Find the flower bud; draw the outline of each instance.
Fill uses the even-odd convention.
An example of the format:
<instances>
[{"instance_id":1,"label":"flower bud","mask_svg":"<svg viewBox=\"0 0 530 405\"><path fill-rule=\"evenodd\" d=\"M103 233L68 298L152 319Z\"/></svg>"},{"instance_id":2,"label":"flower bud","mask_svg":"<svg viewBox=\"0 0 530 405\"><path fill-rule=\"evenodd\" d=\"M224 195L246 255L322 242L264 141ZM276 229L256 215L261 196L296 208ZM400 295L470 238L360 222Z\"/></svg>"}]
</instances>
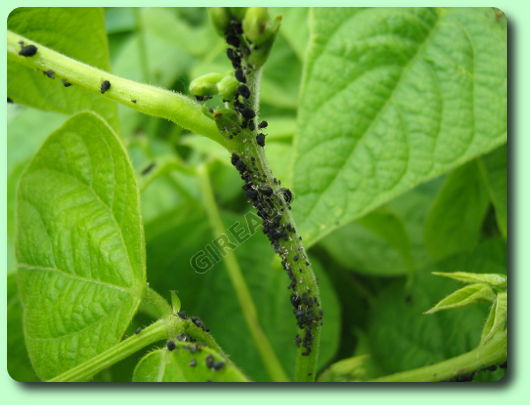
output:
<instances>
[{"instance_id":1,"label":"flower bud","mask_svg":"<svg viewBox=\"0 0 530 405\"><path fill-rule=\"evenodd\" d=\"M243 31L246 37L254 43L258 45L264 42L270 37L271 33L268 28L269 16L266 7L250 7L247 11L244 18L243 23Z\"/></svg>"},{"instance_id":2,"label":"flower bud","mask_svg":"<svg viewBox=\"0 0 530 405\"><path fill-rule=\"evenodd\" d=\"M224 36L230 20L230 13L227 7L210 7L209 10L210 17L215 28L219 35Z\"/></svg>"},{"instance_id":3,"label":"flower bud","mask_svg":"<svg viewBox=\"0 0 530 405\"><path fill-rule=\"evenodd\" d=\"M239 85L239 83L231 73L227 75L217 83L218 92L221 96L223 100L232 100L235 96L236 91Z\"/></svg>"},{"instance_id":4,"label":"flower bud","mask_svg":"<svg viewBox=\"0 0 530 405\"><path fill-rule=\"evenodd\" d=\"M282 17L280 16L275 17L269 25L268 23L263 35L259 37L259 41L253 41L256 45L249 57L249 63L255 67L259 67L263 65L267 58L275 40L279 29L281 24ZM250 13L250 9L248 10L247 17ZM244 35L247 35L246 31Z\"/></svg>"},{"instance_id":5,"label":"flower bud","mask_svg":"<svg viewBox=\"0 0 530 405\"><path fill-rule=\"evenodd\" d=\"M223 77L223 75L218 73L209 73L195 79L190 83L189 87L189 91L191 95L198 96L212 96L218 93L217 84Z\"/></svg>"}]
</instances>

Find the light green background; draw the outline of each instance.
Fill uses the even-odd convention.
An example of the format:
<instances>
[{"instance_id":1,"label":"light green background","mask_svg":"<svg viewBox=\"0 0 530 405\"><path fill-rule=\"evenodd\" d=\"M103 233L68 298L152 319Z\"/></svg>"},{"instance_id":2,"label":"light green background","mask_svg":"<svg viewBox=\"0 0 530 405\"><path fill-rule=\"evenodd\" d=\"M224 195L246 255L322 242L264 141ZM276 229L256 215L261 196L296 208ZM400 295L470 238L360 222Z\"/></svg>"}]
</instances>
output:
<instances>
[{"instance_id":1,"label":"light green background","mask_svg":"<svg viewBox=\"0 0 530 405\"><path fill-rule=\"evenodd\" d=\"M5 56L7 14L13 9L22 6L233 6L368 6L494 6L504 10L509 22L511 76L510 119L511 181L512 185L510 243L511 247L510 280L510 323L509 377L501 384L408 384L284 385L262 384L242 385L114 384L59 384L53 385L16 383L7 375L5 342L6 338L6 310L0 311L0 334L4 347L0 354L0 402L7 405L23 403L44 405L51 404L98 405L109 404L124 405L161 403L183 405L191 401L218 405L243 403L253 405L266 404L321 405L333 401L390 405L409 404L460 404L466 402L473 404L506 404L527 402L530 398L530 319L528 315L530 294L523 295L526 286L530 286L530 209L530 186L530 112L530 0L466 1L339 1L228 1L191 1L145 0L39 1L3 0L0 5L2 26L2 51ZM6 270L6 116L3 108L2 115L0 158L1 175L0 212L0 257ZM6 276L1 279L1 302L6 303ZM3 78L6 73L6 56L0 62ZM0 85L4 95L6 82L4 78Z\"/></svg>"}]
</instances>

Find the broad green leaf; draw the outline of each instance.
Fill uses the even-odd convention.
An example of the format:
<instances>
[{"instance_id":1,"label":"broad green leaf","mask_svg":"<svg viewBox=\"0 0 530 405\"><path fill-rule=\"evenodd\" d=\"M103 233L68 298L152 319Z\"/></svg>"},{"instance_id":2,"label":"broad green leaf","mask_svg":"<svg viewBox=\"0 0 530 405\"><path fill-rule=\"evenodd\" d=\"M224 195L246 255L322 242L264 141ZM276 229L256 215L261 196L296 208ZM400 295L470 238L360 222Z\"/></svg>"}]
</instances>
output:
<instances>
[{"instance_id":1,"label":"broad green leaf","mask_svg":"<svg viewBox=\"0 0 530 405\"><path fill-rule=\"evenodd\" d=\"M176 348L171 351L164 349L160 349L152 352L143 357L134 370L133 378L133 382L246 382L249 380L230 362L225 359L215 351L207 347L200 348L194 353L184 347L186 343L176 342ZM207 359L211 355L215 363L224 364L219 370L207 367Z\"/></svg>"},{"instance_id":2,"label":"broad green leaf","mask_svg":"<svg viewBox=\"0 0 530 405\"><path fill-rule=\"evenodd\" d=\"M200 206L190 204L187 208L183 207L171 214L165 215L146 225L147 251L150 285L163 295L168 297L168 290L177 289L184 311L201 317L220 345L251 379L259 381L270 381L269 377L261 362L259 354L248 330L224 266L208 253L205 261L210 260L214 265L209 271L196 271L190 262L202 250L206 252L213 247L213 239L206 216ZM295 343L296 327L289 300L288 277L281 268L273 266L273 251L260 229L256 229L257 234L239 245L235 250L241 269L246 280L257 308L261 324L286 372L292 376L295 357ZM339 305L332 287L324 271L316 264L316 271L319 278L324 315L320 364L324 365L331 359L337 349L340 324ZM224 213L225 228L249 234L245 216ZM232 241L234 236L228 232ZM177 239L184 235L185 239ZM175 245L175 240L181 241Z\"/></svg>"},{"instance_id":3,"label":"broad green leaf","mask_svg":"<svg viewBox=\"0 0 530 405\"><path fill-rule=\"evenodd\" d=\"M464 353L476 347L479 343L482 326L487 315L487 308L480 305L440 312L429 316L422 314L425 310L431 307L444 296L448 294L458 286L457 282L446 279L437 278L425 272L417 272L411 289L406 289L403 282L394 282L380 292L375 299L375 304L369 314L368 339L370 346L369 353L383 375L430 365Z\"/></svg>"},{"instance_id":4,"label":"broad green leaf","mask_svg":"<svg viewBox=\"0 0 530 405\"><path fill-rule=\"evenodd\" d=\"M20 295L23 306L24 334L30 357L38 376L43 379L48 379L90 358L119 341L137 308L145 286L145 257L143 233L135 175L123 146L112 130L95 113L76 114L48 138L21 177L17 197L17 230L16 249Z\"/></svg>"},{"instance_id":5,"label":"broad green leaf","mask_svg":"<svg viewBox=\"0 0 530 405\"><path fill-rule=\"evenodd\" d=\"M506 327L507 315L507 292L501 292L497 294L496 301L492 305L489 314L482 332L480 344L484 344L490 339L498 332Z\"/></svg>"},{"instance_id":6,"label":"broad green leaf","mask_svg":"<svg viewBox=\"0 0 530 405\"><path fill-rule=\"evenodd\" d=\"M471 284L457 290L447 296L441 300L433 307L427 311L423 312L426 314L432 314L439 311L467 306L479 302L488 301L495 302L496 297L491 287L485 284Z\"/></svg>"},{"instance_id":7,"label":"broad green leaf","mask_svg":"<svg viewBox=\"0 0 530 405\"><path fill-rule=\"evenodd\" d=\"M22 320L22 310L17 291L16 278L16 274L11 274L7 276L7 369L10 376L15 380L21 382L34 382L39 380L32 367L27 351L24 339Z\"/></svg>"},{"instance_id":8,"label":"broad green leaf","mask_svg":"<svg viewBox=\"0 0 530 405\"><path fill-rule=\"evenodd\" d=\"M105 29L103 8L53 7L20 7L11 12L7 20L8 29L51 48L75 59L107 71L110 70L107 38ZM117 130L119 126L116 106L115 103L100 96L72 86L65 88L60 79L50 79L41 72L19 65L8 56L8 69L7 94L17 103L25 104L39 109L70 114L85 110L92 110L98 113L108 121Z\"/></svg>"},{"instance_id":9,"label":"broad green leaf","mask_svg":"<svg viewBox=\"0 0 530 405\"><path fill-rule=\"evenodd\" d=\"M481 283L488 284L492 286L501 288L505 288L507 280L505 275L499 274L480 274L464 272L433 272L434 275L450 278L465 283Z\"/></svg>"},{"instance_id":10,"label":"broad green leaf","mask_svg":"<svg viewBox=\"0 0 530 405\"><path fill-rule=\"evenodd\" d=\"M64 122L67 117L61 114L46 112L18 106L10 106L12 111L12 115L8 123L7 147L9 152L7 158L7 169L8 173L7 184L7 208L8 224L7 239L8 262L7 266L8 272L16 271L16 264L14 248L15 214L15 208L16 188L20 175L32 156L38 149L49 133L56 129Z\"/></svg>"},{"instance_id":11,"label":"broad green leaf","mask_svg":"<svg viewBox=\"0 0 530 405\"><path fill-rule=\"evenodd\" d=\"M294 191L297 197L293 204L294 213L306 242L312 244L339 226L349 222L418 184L450 170L506 142L506 19L488 8L319 8L312 11L310 41L306 60L298 120L299 124L294 170Z\"/></svg>"},{"instance_id":12,"label":"broad green leaf","mask_svg":"<svg viewBox=\"0 0 530 405\"><path fill-rule=\"evenodd\" d=\"M454 170L448 175L430 209L425 222L425 244L432 258L436 261L461 251L470 251L478 244L480 233L489 202L489 198L481 178L476 162L472 162Z\"/></svg>"},{"instance_id":13,"label":"broad green leaf","mask_svg":"<svg viewBox=\"0 0 530 405\"><path fill-rule=\"evenodd\" d=\"M505 239L507 237L508 227L507 214L508 181L507 150L505 145L488 154L479 159L479 166L484 177L491 200L495 209L496 216L498 227Z\"/></svg>"},{"instance_id":14,"label":"broad green leaf","mask_svg":"<svg viewBox=\"0 0 530 405\"><path fill-rule=\"evenodd\" d=\"M320 242L337 262L344 267L364 274L384 276L391 276L409 274L414 270L414 266L411 254L411 250L407 231L403 223L391 209L378 209L360 219L337 230L327 236Z\"/></svg>"}]
</instances>

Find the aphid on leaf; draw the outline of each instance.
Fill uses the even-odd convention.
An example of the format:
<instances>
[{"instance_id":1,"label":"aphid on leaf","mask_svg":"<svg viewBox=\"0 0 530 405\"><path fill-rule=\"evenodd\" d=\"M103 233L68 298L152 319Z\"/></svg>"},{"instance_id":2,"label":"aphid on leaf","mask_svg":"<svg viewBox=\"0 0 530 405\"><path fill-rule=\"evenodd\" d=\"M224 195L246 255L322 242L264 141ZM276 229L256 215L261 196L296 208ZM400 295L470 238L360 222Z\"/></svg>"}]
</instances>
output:
<instances>
[{"instance_id":1,"label":"aphid on leaf","mask_svg":"<svg viewBox=\"0 0 530 405\"><path fill-rule=\"evenodd\" d=\"M205 361L206 367L210 369L213 368L214 364L215 364L215 360L213 356L212 355L208 355L205 359Z\"/></svg>"},{"instance_id":2,"label":"aphid on leaf","mask_svg":"<svg viewBox=\"0 0 530 405\"><path fill-rule=\"evenodd\" d=\"M49 69L50 70L43 71L44 75L45 75L50 78L53 79L55 78L55 72L53 70Z\"/></svg>"},{"instance_id":3,"label":"aphid on leaf","mask_svg":"<svg viewBox=\"0 0 530 405\"><path fill-rule=\"evenodd\" d=\"M190 367L195 367L197 364L196 359L193 359L188 363Z\"/></svg>"},{"instance_id":4,"label":"aphid on leaf","mask_svg":"<svg viewBox=\"0 0 530 405\"><path fill-rule=\"evenodd\" d=\"M240 68L239 68L235 70L235 76L238 81L244 83L246 83L246 78L242 69Z\"/></svg>"},{"instance_id":5,"label":"aphid on leaf","mask_svg":"<svg viewBox=\"0 0 530 405\"><path fill-rule=\"evenodd\" d=\"M223 368L225 364L224 362L215 362L213 365L213 369L217 371Z\"/></svg>"},{"instance_id":6,"label":"aphid on leaf","mask_svg":"<svg viewBox=\"0 0 530 405\"><path fill-rule=\"evenodd\" d=\"M142 330L144 330L140 327L136 329L134 333L137 334L141 333Z\"/></svg>"},{"instance_id":7,"label":"aphid on leaf","mask_svg":"<svg viewBox=\"0 0 530 405\"><path fill-rule=\"evenodd\" d=\"M62 82L64 87L69 87L73 84L69 82L65 79L61 79Z\"/></svg>"},{"instance_id":8,"label":"aphid on leaf","mask_svg":"<svg viewBox=\"0 0 530 405\"><path fill-rule=\"evenodd\" d=\"M233 35L229 35L226 37L226 41L228 44L237 48L240 44L240 40L237 36Z\"/></svg>"},{"instance_id":9,"label":"aphid on leaf","mask_svg":"<svg viewBox=\"0 0 530 405\"><path fill-rule=\"evenodd\" d=\"M172 351L176 348L176 344L173 341L169 340L166 345L168 350L171 351Z\"/></svg>"},{"instance_id":10,"label":"aphid on leaf","mask_svg":"<svg viewBox=\"0 0 530 405\"><path fill-rule=\"evenodd\" d=\"M259 133L256 137L256 141L259 146L264 147L265 143L265 135L263 133Z\"/></svg>"},{"instance_id":11,"label":"aphid on leaf","mask_svg":"<svg viewBox=\"0 0 530 405\"><path fill-rule=\"evenodd\" d=\"M253 120L249 120L251 121L248 121L248 129L252 131L255 129L255 124Z\"/></svg>"},{"instance_id":12,"label":"aphid on leaf","mask_svg":"<svg viewBox=\"0 0 530 405\"><path fill-rule=\"evenodd\" d=\"M142 175L146 175L152 171L156 166L156 162L153 162L148 165L148 166L143 169L141 173Z\"/></svg>"},{"instance_id":13,"label":"aphid on leaf","mask_svg":"<svg viewBox=\"0 0 530 405\"><path fill-rule=\"evenodd\" d=\"M281 188L281 191L286 202L287 203L291 202L292 200L292 194L290 190L286 188Z\"/></svg>"},{"instance_id":14,"label":"aphid on leaf","mask_svg":"<svg viewBox=\"0 0 530 405\"><path fill-rule=\"evenodd\" d=\"M267 127L268 126L268 122L266 121L261 121L258 126L258 128L262 129Z\"/></svg>"},{"instance_id":15,"label":"aphid on leaf","mask_svg":"<svg viewBox=\"0 0 530 405\"><path fill-rule=\"evenodd\" d=\"M240 112L245 119L249 120L255 117L255 113L252 109L245 107L243 107L240 111Z\"/></svg>"},{"instance_id":16,"label":"aphid on leaf","mask_svg":"<svg viewBox=\"0 0 530 405\"><path fill-rule=\"evenodd\" d=\"M245 98L249 98L250 96L250 91L248 87L244 84L243 84L239 86L237 90L238 94L244 97Z\"/></svg>"},{"instance_id":17,"label":"aphid on leaf","mask_svg":"<svg viewBox=\"0 0 530 405\"><path fill-rule=\"evenodd\" d=\"M34 56L37 52L38 48L36 46L32 45L25 45L27 46L22 46L21 50L17 53L20 55L25 57L29 57Z\"/></svg>"},{"instance_id":18,"label":"aphid on leaf","mask_svg":"<svg viewBox=\"0 0 530 405\"><path fill-rule=\"evenodd\" d=\"M100 89L102 94L103 94L111 88L111 84L108 80L104 80L101 84L101 85Z\"/></svg>"},{"instance_id":19,"label":"aphid on leaf","mask_svg":"<svg viewBox=\"0 0 530 405\"><path fill-rule=\"evenodd\" d=\"M185 311L181 311L177 312L177 314L180 318L184 320L188 318L188 317Z\"/></svg>"}]
</instances>

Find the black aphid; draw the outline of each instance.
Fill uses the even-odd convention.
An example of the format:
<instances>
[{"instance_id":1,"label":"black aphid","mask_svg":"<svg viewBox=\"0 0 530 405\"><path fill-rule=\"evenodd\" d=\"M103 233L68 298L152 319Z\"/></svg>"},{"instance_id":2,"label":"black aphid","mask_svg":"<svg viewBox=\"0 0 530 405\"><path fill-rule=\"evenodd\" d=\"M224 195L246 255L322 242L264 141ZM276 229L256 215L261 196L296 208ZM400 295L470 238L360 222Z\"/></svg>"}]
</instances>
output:
<instances>
[{"instance_id":1,"label":"black aphid","mask_svg":"<svg viewBox=\"0 0 530 405\"><path fill-rule=\"evenodd\" d=\"M69 87L73 84L69 82L65 79L61 79L62 82L64 87Z\"/></svg>"},{"instance_id":2,"label":"black aphid","mask_svg":"<svg viewBox=\"0 0 530 405\"><path fill-rule=\"evenodd\" d=\"M223 362L215 362L213 365L213 369L217 371L221 369L225 366L225 363Z\"/></svg>"},{"instance_id":3,"label":"black aphid","mask_svg":"<svg viewBox=\"0 0 530 405\"><path fill-rule=\"evenodd\" d=\"M36 46L32 45L27 45L22 47L18 54L25 57L29 57L34 56L37 52L38 48Z\"/></svg>"},{"instance_id":4,"label":"black aphid","mask_svg":"<svg viewBox=\"0 0 530 405\"><path fill-rule=\"evenodd\" d=\"M140 327L136 329L134 333L137 334L141 333L142 330L144 330Z\"/></svg>"},{"instance_id":5,"label":"black aphid","mask_svg":"<svg viewBox=\"0 0 530 405\"><path fill-rule=\"evenodd\" d=\"M256 137L256 141L259 146L264 147L265 143L265 135L263 133L259 133Z\"/></svg>"},{"instance_id":6,"label":"black aphid","mask_svg":"<svg viewBox=\"0 0 530 405\"><path fill-rule=\"evenodd\" d=\"M246 119L249 120L255 117L255 113L252 109L245 107L243 107L240 111L241 115Z\"/></svg>"},{"instance_id":7,"label":"black aphid","mask_svg":"<svg viewBox=\"0 0 530 405\"><path fill-rule=\"evenodd\" d=\"M299 259L299 255L297 254L296 254L293 256L293 260L296 261L300 260Z\"/></svg>"},{"instance_id":8,"label":"black aphid","mask_svg":"<svg viewBox=\"0 0 530 405\"><path fill-rule=\"evenodd\" d=\"M205 359L205 361L206 367L210 369L213 368L214 364L215 364L215 360L213 356L212 355L208 355Z\"/></svg>"},{"instance_id":9,"label":"black aphid","mask_svg":"<svg viewBox=\"0 0 530 405\"><path fill-rule=\"evenodd\" d=\"M488 367L487 366L486 370L490 371L494 371L498 368L497 367L496 365L492 365Z\"/></svg>"},{"instance_id":10,"label":"black aphid","mask_svg":"<svg viewBox=\"0 0 530 405\"><path fill-rule=\"evenodd\" d=\"M168 350L171 351L172 351L176 348L176 344L173 341L169 340L166 345Z\"/></svg>"},{"instance_id":11,"label":"black aphid","mask_svg":"<svg viewBox=\"0 0 530 405\"><path fill-rule=\"evenodd\" d=\"M226 42L230 45L231 45L237 48L240 44L240 40L237 36L233 35L228 35L226 38Z\"/></svg>"},{"instance_id":12,"label":"black aphid","mask_svg":"<svg viewBox=\"0 0 530 405\"><path fill-rule=\"evenodd\" d=\"M253 120L249 120L251 121L248 121L248 126L249 130L253 131L255 128L255 124Z\"/></svg>"},{"instance_id":13,"label":"black aphid","mask_svg":"<svg viewBox=\"0 0 530 405\"><path fill-rule=\"evenodd\" d=\"M231 61L234 68L235 69L239 68L241 65L241 57L231 48L227 48L227 55L228 57Z\"/></svg>"},{"instance_id":14,"label":"black aphid","mask_svg":"<svg viewBox=\"0 0 530 405\"><path fill-rule=\"evenodd\" d=\"M50 78L53 79L55 79L55 72L53 70L49 69L50 70L43 71L44 75L45 75Z\"/></svg>"},{"instance_id":15,"label":"black aphid","mask_svg":"<svg viewBox=\"0 0 530 405\"><path fill-rule=\"evenodd\" d=\"M185 341L183 342L190 341L191 341L191 337L188 334L184 333L180 333L182 334L178 335L176 339L179 341Z\"/></svg>"},{"instance_id":16,"label":"black aphid","mask_svg":"<svg viewBox=\"0 0 530 405\"><path fill-rule=\"evenodd\" d=\"M268 122L266 121L261 121L258 126L258 128L262 129L267 127L268 126Z\"/></svg>"},{"instance_id":17,"label":"black aphid","mask_svg":"<svg viewBox=\"0 0 530 405\"><path fill-rule=\"evenodd\" d=\"M244 97L245 98L249 98L250 96L250 91L248 87L244 84L243 84L239 86L237 90L238 94Z\"/></svg>"},{"instance_id":18,"label":"black aphid","mask_svg":"<svg viewBox=\"0 0 530 405\"><path fill-rule=\"evenodd\" d=\"M506 369L507 367L507 361L504 362L499 365L500 368Z\"/></svg>"},{"instance_id":19,"label":"black aphid","mask_svg":"<svg viewBox=\"0 0 530 405\"><path fill-rule=\"evenodd\" d=\"M148 166L143 169L141 173L142 175L146 175L152 171L155 168L156 164L157 163L153 162L148 165Z\"/></svg>"},{"instance_id":20,"label":"black aphid","mask_svg":"<svg viewBox=\"0 0 530 405\"><path fill-rule=\"evenodd\" d=\"M111 84L108 80L104 80L101 84L101 85L100 89L102 94L109 90L111 88Z\"/></svg>"},{"instance_id":21,"label":"black aphid","mask_svg":"<svg viewBox=\"0 0 530 405\"><path fill-rule=\"evenodd\" d=\"M9 97L7 97L7 103L13 103L13 100Z\"/></svg>"},{"instance_id":22,"label":"black aphid","mask_svg":"<svg viewBox=\"0 0 530 405\"><path fill-rule=\"evenodd\" d=\"M273 192L272 188L271 188L267 186L266 186L261 189L261 191L262 191L264 195L269 196L271 196Z\"/></svg>"},{"instance_id":23,"label":"black aphid","mask_svg":"<svg viewBox=\"0 0 530 405\"><path fill-rule=\"evenodd\" d=\"M138 102L136 101L138 100L134 99L130 101L135 104Z\"/></svg>"},{"instance_id":24,"label":"black aphid","mask_svg":"<svg viewBox=\"0 0 530 405\"><path fill-rule=\"evenodd\" d=\"M283 195L286 202L286 203L290 203L292 200L292 194L290 190L286 188L281 188L281 191Z\"/></svg>"},{"instance_id":25,"label":"black aphid","mask_svg":"<svg viewBox=\"0 0 530 405\"><path fill-rule=\"evenodd\" d=\"M197 363L196 360L197 359L193 359L188 363L190 367L195 367Z\"/></svg>"},{"instance_id":26,"label":"black aphid","mask_svg":"<svg viewBox=\"0 0 530 405\"><path fill-rule=\"evenodd\" d=\"M188 317L185 311L180 311L178 312L177 313L177 314L180 318L185 320L185 319L189 318Z\"/></svg>"},{"instance_id":27,"label":"black aphid","mask_svg":"<svg viewBox=\"0 0 530 405\"><path fill-rule=\"evenodd\" d=\"M246 78L242 69L240 68L239 68L235 70L235 76L238 81L244 83L246 83Z\"/></svg>"}]
</instances>

